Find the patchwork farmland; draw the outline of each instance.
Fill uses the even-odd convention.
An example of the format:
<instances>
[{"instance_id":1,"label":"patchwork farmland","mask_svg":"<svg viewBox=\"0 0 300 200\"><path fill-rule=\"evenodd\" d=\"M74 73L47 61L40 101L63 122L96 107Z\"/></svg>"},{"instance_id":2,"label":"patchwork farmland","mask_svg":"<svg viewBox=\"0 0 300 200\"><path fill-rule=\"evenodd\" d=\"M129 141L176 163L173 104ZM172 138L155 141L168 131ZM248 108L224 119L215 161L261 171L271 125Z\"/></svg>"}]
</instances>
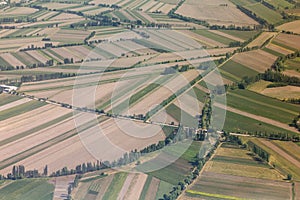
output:
<instances>
[{"instance_id":1,"label":"patchwork farmland","mask_svg":"<svg viewBox=\"0 0 300 200\"><path fill-rule=\"evenodd\" d=\"M298 199L300 195L299 153L300 107L300 68L299 3L295 1L277 0L204 0L200 2L193 0L137 0L49 1L36 0L32 1L0 1L0 199L30 200L71 199L93 200L100 199L138 199L142 200L179 199Z\"/></svg>"}]
</instances>

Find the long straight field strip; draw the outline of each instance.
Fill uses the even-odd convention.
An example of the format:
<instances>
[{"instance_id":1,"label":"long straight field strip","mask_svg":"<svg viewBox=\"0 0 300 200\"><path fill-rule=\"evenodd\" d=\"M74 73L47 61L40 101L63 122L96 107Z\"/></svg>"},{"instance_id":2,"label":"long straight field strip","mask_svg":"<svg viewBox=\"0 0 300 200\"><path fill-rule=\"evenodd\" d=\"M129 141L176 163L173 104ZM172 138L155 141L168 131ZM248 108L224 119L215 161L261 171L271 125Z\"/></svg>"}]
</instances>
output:
<instances>
[{"instance_id":1,"label":"long straight field strip","mask_svg":"<svg viewBox=\"0 0 300 200\"><path fill-rule=\"evenodd\" d=\"M259 32L260 31L247 31L231 30L218 30L221 32L231 35L235 37L237 37L246 41L250 39L255 37Z\"/></svg>"},{"instance_id":2,"label":"long straight field strip","mask_svg":"<svg viewBox=\"0 0 300 200\"><path fill-rule=\"evenodd\" d=\"M1 66L6 67L12 67L12 65L0 56L0 60Z\"/></svg>"},{"instance_id":3,"label":"long straight field strip","mask_svg":"<svg viewBox=\"0 0 300 200\"><path fill-rule=\"evenodd\" d=\"M279 12L277 12L265 6L261 3L254 0L231 0L234 4L242 6L246 8L254 13L258 16L265 20L269 23L274 24L278 23L282 21L282 17Z\"/></svg>"},{"instance_id":4,"label":"long straight field strip","mask_svg":"<svg viewBox=\"0 0 300 200\"><path fill-rule=\"evenodd\" d=\"M20 152L12 156L0 161L0 168L1 170L5 169L10 166L34 155L45 150L66 140L75 136L79 133L83 131L87 130L97 125L99 121L95 120L94 120L84 123L79 126L65 132L59 135L42 142L35 144L35 146Z\"/></svg>"},{"instance_id":5,"label":"long straight field strip","mask_svg":"<svg viewBox=\"0 0 300 200\"><path fill-rule=\"evenodd\" d=\"M300 179L300 168L299 163L300 163L297 159L295 162L293 158L275 145L273 144L269 141L265 139L253 138L246 139L252 142L257 145L270 154L269 162L274 165L275 165L275 168L279 169L281 172L285 174L285 175L290 174L293 176L293 179L299 181Z\"/></svg>"},{"instance_id":6,"label":"long straight field strip","mask_svg":"<svg viewBox=\"0 0 300 200\"><path fill-rule=\"evenodd\" d=\"M160 154L155 158L137 167L138 170L145 170L149 171L147 174L161 180L173 185L177 185L179 181L183 181L193 167L193 164L196 164L197 156L201 148L202 142L194 142L191 143L187 142L183 142L174 146L169 146L164 149L164 153ZM175 161L171 163L166 163L167 159L177 158L178 154L180 157ZM160 169L160 165L164 165L167 164L164 168ZM155 171L151 171L152 169L159 169Z\"/></svg>"},{"instance_id":7,"label":"long straight field strip","mask_svg":"<svg viewBox=\"0 0 300 200\"><path fill-rule=\"evenodd\" d=\"M300 148L296 143L292 142L276 140L275 140L271 141L271 142L282 150L289 154L290 156L294 158L300 162Z\"/></svg>"},{"instance_id":8,"label":"long straight field strip","mask_svg":"<svg viewBox=\"0 0 300 200\"><path fill-rule=\"evenodd\" d=\"M31 128L32 129L26 130L26 129L18 134L15 135L7 138L0 141L0 147L1 147L10 143L16 141L20 139L39 132L40 131L45 130L45 131L52 127L53 125L57 125L56 126L60 124L60 122L65 122L65 120L73 116L73 113L69 113L62 116L58 116L57 118L46 122Z\"/></svg>"},{"instance_id":9,"label":"long straight field strip","mask_svg":"<svg viewBox=\"0 0 300 200\"><path fill-rule=\"evenodd\" d=\"M237 146L224 143L217 150L215 156L206 164L205 171L230 175L256 178L281 181L284 177L284 176L274 169L270 169L270 165L257 157L256 155L245 149L242 149Z\"/></svg>"},{"instance_id":10,"label":"long straight field strip","mask_svg":"<svg viewBox=\"0 0 300 200\"><path fill-rule=\"evenodd\" d=\"M249 113L260 116L265 117L277 121L287 124L290 124L297 115L299 110L299 106L286 103L280 101L272 98L266 97L262 95L246 90L234 90L227 93L227 106L229 106Z\"/></svg>"},{"instance_id":11,"label":"long straight field strip","mask_svg":"<svg viewBox=\"0 0 300 200\"><path fill-rule=\"evenodd\" d=\"M9 118L25 113L38 108L46 105L46 103L45 102L35 101L31 101L17 106L0 112L0 121L2 121Z\"/></svg>"},{"instance_id":12,"label":"long straight field strip","mask_svg":"<svg viewBox=\"0 0 300 200\"><path fill-rule=\"evenodd\" d=\"M103 200L113 200L118 198L119 193L121 190L124 183L126 179L128 174L124 172L120 172L120 173L115 174L111 183L108 189L103 197Z\"/></svg>"},{"instance_id":13,"label":"long straight field strip","mask_svg":"<svg viewBox=\"0 0 300 200\"><path fill-rule=\"evenodd\" d=\"M100 175L100 177L97 173L98 176L86 179L86 176L84 176L84 180L81 180L77 190L73 197L75 198L73 199L82 200L89 199L89 197L94 198L95 198L95 195L98 199L102 199L104 194L105 194L113 179L114 175L114 174L109 175L104 177Z\"/></svg>"},{"instance_id":14,"label":"long straight field strip","mask_svg":"<svg viewBox=\"0 0 300 200\"><path fill-rule=\"evenodd\" d=\"M180 45L180 43L178 44L174 43L174 39L165 36L160 34L158 31L152 30L147 30L146 33L150 35L150 38L148 39L147 40L153 43L160 45L164 47L162 50L167 49L172 49L174 51L182 51L186 49L186 48Z\"/></svg>"},{"instance_id":15,"label":"long straight field strip","mask_svg":"<svg viewBox=\"0 0 300 200\"><path fill-rule=\"evenodd\" d=\"M274 24L278 23L282 21L282 17L279 13L275 11L270 9L262 4L258 3L256 4L254 4L245 6L246 8L250 10L258 16L264 19L269 23Z\"/></svg>"},{"instance_id":16,"label":"long straight field strip","mask_svg":"<svg viewBox=\"0 0 300 200\"><path fill-rule=\"evenodd\" d=\"M0 106L2 106L13 102L21 99L21 97L13 95L10 95L3 93L1 94L0 95Z\"/></svg>"},{"instance_id":17,"label":"long straight field strip","mask_svg":"<svg viewBox=\"0 0 300 200\"><path fill-rule=\"evenodd\" d=\"M230 60L220 67L220 73L231 80L236 81L241 80L242 78L247 76L250 77L256 76L258 73L258 72L243 65L232 60Z\"/></svg>"},{"instance_id":18,"label":"long straight field strip","mask_svg":"<svg viewBox=\"0 0 300 200\"><path fill-rule=\"evenodd\" d=\"M0 192L0 199L8 199L15 200L13 199L31 200L35 199L44 200L52 200L53 198L54 189L55 189L54 185L50 183L47 179L23 179L25 180L20 180L14 181L11 183L3 187L1 187Z\"/></svg>"},{"instance_id":19,"label":"long straight field strip","mask_svg":"<svg viewBox=\"0 0 300 200\"><path fill-rule=\"evenodd\" d=\"M224 126L223 128L225 131L239 133L255 133L278 134L283 133L296 134L296 133L289 130L284 129L269 123L264 122L233 112L227 110L226 112L226 116L220 115L217 113L224 113L224 111L219 109L222 109L217 107L215 109L214 107L213 120L214 121L212 124L222 121L223 118L225 118Z\"/></svg>"},{"instance_id":20,"label":"long straight field strip","mask_svg":"<svg viewBox=\"0 0 300 200\"><path fill-rule=\"evenodd\" d=\"M288 1L284 0L266 0L266 2L270 3L272 5L276 8L280 7L278 8L282 9L290 8L294 7L294 5Z\"/></svg>"},{"instance_id":21,"label":"long straight field strip","mask_svg":"<svg viewBox=\"0 0 300 200\"><path fill-rule=\"evenodd\" d=\"M168 81L169 81L170 77L166 76L167 77L162 77L158 79L153 83L151 83L143 88L138 89L136 93L129 97L131 98L125 100L121 103L115 106L113 106L113 112L116 113L120 113L124 111L127 107L127 106L131 107L138 103L140 100L146 98L149 93L153 93L154 92L161 87ZM146 81L145 79L144 81ZM138 86L137 84L136 86ZM149 82L149 79L148 80Z\"/></svg>"},{"instance_id":22,"label":"long straight field strip","mask_svg":"<svg viewBox=\"0 0 300 200\"><path fill-rule=\"evenodd\" d=\"M208 172L203 172L196 181L191 188L184 194L188 197L201 198L208 199L232 199L241 200L246 197L250 199L263 199L266 197L276 200L285 199L289 199L290 197L291 184L286 182L260 179L247 177L229 175L220 173Z\"/></svg>"},{"instance_id":23,"label":"long straight field strip","mask_svg":"<svg viewBox=\"0 0 300 200\"><path fill-rule=\"evenodd\" d=\"M235 42L235 40L230 39L226 37L222 36L204 29L201 29L197 30L193 30L193 32L203 36L211 39L226 45L228 45L232 42Z\"/></svg>"}]
</instances>

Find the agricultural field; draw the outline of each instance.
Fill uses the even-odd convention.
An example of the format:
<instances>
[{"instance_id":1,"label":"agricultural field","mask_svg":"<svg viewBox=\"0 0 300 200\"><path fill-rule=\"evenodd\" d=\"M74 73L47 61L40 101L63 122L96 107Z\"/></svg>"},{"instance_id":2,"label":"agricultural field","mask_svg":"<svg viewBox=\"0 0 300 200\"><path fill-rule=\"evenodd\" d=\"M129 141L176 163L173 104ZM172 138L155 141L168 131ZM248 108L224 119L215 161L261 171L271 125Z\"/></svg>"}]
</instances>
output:
<instances>
[{"instance_id":1,"label":"agricultural field","mask_svg":"<svg viewBox=\"0 0 300 200\"><path fill-rule=\"evenodd\" d=\"M281 30L288 31L295 33L300 34L300 20L297 20L292 22L286 23L277 27L277 29Z\"/></svg>"},{"instance_id":2,"label":"agricultural field","mask_svg":"<svg viewBox=\"0 0 300 200\"><path fill-rule=\"evenodd\" d=\"M265 139L251 138L243 138L244 142L250 141L257 145L263 149L268 153L270 154L269 163L273 165L277 169L286 176L287 174L291 174L292 175L294 180L298 181L299 179L299 167L300 167L298 151L299 146L292 144L288 142L270 141ZM289 152L291 151L291 147L294 147L293 148L294 153L290 154Z\"/></svg>"},{"instance_id":3,"label":"agricultural field","mask_svg":"<svg viewBox=\"0 0 300 200\"><path fill-rule=\"evenodd\" d=\"M299 192L299 148L297 123L300 108L297 102L300 97L299 84L299 58L288 55L299 50L300 39L296 17L287 15L298 10L296 2L281 0L201 0L119 0L27 1L0 2L0 199L25 200L49 199L60 200L69 198L87 200L138 199L142 200L179 199L290 199L296 199ZM269 164L242 146L225 143L217 147L217 143L227 139L231 135L244 135L242 142L252 141L270 154ZM263 77L265 70L276 70L274 63L285 55L280 71L273 77ZM270 136L294 141L276 141L253 137L255 135L262 137ZM279 72L285 75L278 81Z\"/></svg>"},{"instance_id":4,"label":"agricultural field","mask_svg":"<svg viewBox=\"0 0 300 200\"><path fill-rule=\"evenodd\" d=\"M255 50L253 51L245 52L237 54L234 57L233 55L232 61L239 63L248 67L253 70L261 73L265 71L270 68L277 58L277 57L264 51L260 50ZM255 57L255 59L251 59L254 57Z\"/></svg>"},{"instance_id":5,"label":"agricultural field","mask_svg":"<svg viewBox=\"0 0 300 200\"><path fill-rule=\"evenodd\" d=\"M258 23L252 19L245 14L236 8L236 6L229 1L225 0L219 1L220 0L210 1L206 0L199 4L195 1L191 0L186 0L182 6L180 6L176 13L193 18L206 21L211 24L223 25L227 25L234 24L240 26L252 26Z\"/></svg>"},{"instance_id":6,"label":"agricultural field","mask_svg":"<svg viewBox=\"0 0 300 200\"><path fill-rule=\"evenodd\" d=\"M15 200L19 199L30 200L35 199L48 200L52 200L53 198L54 189L54 185L50 183L49 182L48 180L44 179L35 179L31 180L27 179L28 180L20 180L9 183L4 183L3 187L1 184L0 195L0 199L8 199Z\"/></svg>"},{"instance_id":7,"label":"agricultural field","mask_svg":"<svg viewBox=\"0 0 300 200\"><path fill-rule=\"evenodd\" d=\"M245 197L255 199L265 198L276 199L286 199L291 197L291 183L287 183L282 180L283 176L279 172L274 169L272 169L263 161L255 157L255 155L245 149L240 149L238 146L224 143L221 147L219 147L212 159L208 161L202 173L195 181L185 192L183 196L179 199L214 198L238 199ZM232 194L231 190L237 191Z\"/></svg>"}]
</instances>

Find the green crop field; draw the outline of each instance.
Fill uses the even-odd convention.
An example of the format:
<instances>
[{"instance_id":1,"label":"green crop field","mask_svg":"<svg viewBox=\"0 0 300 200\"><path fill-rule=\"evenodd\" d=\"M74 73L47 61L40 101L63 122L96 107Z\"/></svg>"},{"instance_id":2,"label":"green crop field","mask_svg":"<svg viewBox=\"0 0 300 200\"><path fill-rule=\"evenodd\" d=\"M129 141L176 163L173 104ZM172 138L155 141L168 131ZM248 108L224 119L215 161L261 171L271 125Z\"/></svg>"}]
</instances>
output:
<instances>
[{"instance_id":1,"label":"green crop field","mask_svg":"<svg viewBox=\"0 0 300 200\"><path fill-rule=\"evenodd\" d=\"M45 102L33 101L35 100L28 102L12 108L4 110L5 111L0 112L0 121L16 116L33 110L43 106L47 104Z\"/></svg>"},{"instance_id":2,"label":"green crop field","mask_svg":"<svg viewBox=\"0 0 300 200\"><path fill-rule=\"evenodd\" d=\"M144 200L148 191L149 188L152 180L152 176L148 176L145 183L143 187L143 189L141 193L139 198L140 200Z\"/></svg>"},{"instance_id":3,"label":"green crop field","mask_svg":"<svg viewBox=\"0 0 300 200\"><path fill-rule=\"evenodd\" d=\"M276 8L280 8L282 9L291 8L295 6L291 3L290 3L286 0L264 0L274 6Z\"/></svg>"},{"instance_id":4,"label":"green crop field","mask_svg":"<svg viewBox=\"0 0 300 200\"><path fill-rule=\"evenodd\" d=\"M285 55L273 50L266 47L262 49L264 50L264 51L269 53L273 55L278 57L283 56Z\"/></svg>"},{"instance_id":5,"label":"green crop field","mask_svg":"<svg viewBox=\"0 0 300 200\"><path fill-rule=\"evenodd\" d=\"M6 186L0 189L0 199L3 200L38 200L52 200L53 198L54 185L50 184L47 179L25 179L23 180L13 181L13 182Z\"/></svg>"},{"instance_id":6,"label":"green crop field","mask_svg":"<svg viewBox=\"0 0 300 200\"><path fill-rule=\"evenodd\" d=\"M220 31L227 34L240 38L247 41L248 40L252 38L258 34L259 34L259 31L246 31L230 30L218 30Z\"/></svg>"},{"instance_id":7,"label":"green crop field","mask_svg":"<svg viewBox=\"0 0 300 200\"><path fill-rule=\"evenodd\" d=\"M173 103L166 108L167 113L172 116L172 117L178 121L179 121L184 124L183 125L191 127L197 127L198 123L197 119L186 112L175 105Z\"/></svg>"},{"instance_id":8,"label":"green crop field","mask_svg":"<svg viewBox=\"0 0 300 200\"><path fill-rule=\"evenodd\" d=\"M282 21L282 16L277 12L268 8L265 6L261 4L255 4L246 6L245 7L253 12L258 16L264 19L268 22L272 24L274 24L278 23Z\"/></svg>"},{"instance_id":9,"label":"green crop field","mask_svg":"<svg viewBox=\"0 0 300 200\"><path fill-rule=\"evenodd\" d=\"M227 106L228 106L250 113L256 115L261 116L275 120L283 123L290 124L294 118L298 115L299 106L290 104L268 97L246 90L231 90L227 95Z\"/></svg>"},{"instance_id":10,"label":"green crop field","mask_svg":"<svg viewBox=\"0 0 300 200\"><path fill-rule=\"evenodd\" d=\"M108 189L103 197L104 200L112 200L117 199L119 193L126 179L127 175L127 173L121 172L116 174L115 175Z\"/></svg>"},{"instance_id":11,"label":"green crop field","mask_svg":"<svg viewBox=\"0 0 300 200\"><path fill-rule=\"evenodd\" d=\"M300 58L298 57L293 59L288 59L285 63L285 68L290 70L294 70L298 72L300 72Z\"/></svg>"},{"instance_id":12,"label":"green crop field","mask_svg":"<svg viewBox=\"0 0 300 200\"><path fill-rule=\"evenodd\" d=\"M272 125L244 116L228 111L226 111L226 116L224 125L223 129L228 132L247 133L270 133L274 134L278 133L282 133L297 134L295 133ZM218 110L221 108L215 108L215 111L216 115L213 120L217 121L217 122L222 120L218 119L223 116L217 116L217 113L222 113L222 110Z\"/></svg>"},{"instance_id":13,"label":"green crop field","mask_svg":"<svg viewBox=\"0 0 300 200\"><path fill-rule=\"evenodd\" d=\"M198 34L211 39L226 45L228 45L232 42L236 42L234 40L227 38L211 32L206 30L200 29L198 30L194 30L192 31Z\"/></svg>"},{"instance_id":14,"label":"green crop field","mask_svg":"<svg viewBox=\"0 0 300 200\"><path fill-rule=\"evenodd\" d=\"M6 94L0 94L0 106L2 106L18 100L22 98L18 96L14 96Z\"/></svg>"},{"instance_id":15,"label":"green crop field","mask_svg":"<svg viewBox=\"0 0 300 200\"><path fill-rule=\"evenodd\" d=\"M170 155L170 158L177 157L178 155L182 155L178 159L171 163L167 166L161 169L147 173L150 175L173 185L177 185L179 182L184 180L185 176L187 176L192 168L194 162L195 164L197 154L200 152L202 143L200 142L190 142L192 143L186 141L174 146L169 146L165 148L165 153L160 155L154 159L141 165L137 167L138 170L142 170L155 169L160 166L160 164L164 163L166 158L167 160Z\"/></svg>"},{"instance_id":16,"label":"green crop field","mask_svg":"<svg viewBox=\"0 0 300 200\"><path fill-rule=\"evenodd\" d=\"M226 73L229 73L228 76L233 75L230 80L237 77L239 79L240 79L246 76L250 77L254 76L258 74L258 72L243 65L234 61L230 60L224 64L220 69L222 76L222 71L224 71L226 76Z\"/></svg>"},{"instance_id":17,"label":"green crop field","mask_svg":"<svg viewBox=\"0 0 300 200\"><path fill-rule=\"evenodd\" d=\"M156 198L154 199L158 200L162 199L164 194L168 194L172 189L174 187L173 185L169 183L164 181L160 181L159 184L158 190L156 194Z\"/></svg>"},{"instance_id":18,"label":"green crop field","mask_svg":"<svg viewBox=\"0 0 300 200\"><path fill-rule=\"evenodd\" d=\"M196 87L193 87L191 91L190 89L188 92L189 95L193 97L196 96L199 101L203 103L204 103L208 95L208 94Z\"/></svg>"}]
</instances>

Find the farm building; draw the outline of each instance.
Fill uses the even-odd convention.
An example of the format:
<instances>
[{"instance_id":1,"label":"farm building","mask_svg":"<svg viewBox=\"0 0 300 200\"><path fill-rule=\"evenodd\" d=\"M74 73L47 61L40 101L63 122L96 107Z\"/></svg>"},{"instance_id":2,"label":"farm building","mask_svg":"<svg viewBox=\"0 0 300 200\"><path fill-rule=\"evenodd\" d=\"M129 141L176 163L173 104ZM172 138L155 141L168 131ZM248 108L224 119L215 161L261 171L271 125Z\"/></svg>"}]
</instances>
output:
<instances>
[{"instance_id":1,"label":"farm building","mask_svg":"<svg viewBox=\"0 0 300 200\"><path fill-rule=\"evenodd\" d=\"M12 91L16 91L18 88L19 87L4 85L0 85L0 90L3 90L3 92L7 92L7 93Z\"/></svg>"}]
</instances>

